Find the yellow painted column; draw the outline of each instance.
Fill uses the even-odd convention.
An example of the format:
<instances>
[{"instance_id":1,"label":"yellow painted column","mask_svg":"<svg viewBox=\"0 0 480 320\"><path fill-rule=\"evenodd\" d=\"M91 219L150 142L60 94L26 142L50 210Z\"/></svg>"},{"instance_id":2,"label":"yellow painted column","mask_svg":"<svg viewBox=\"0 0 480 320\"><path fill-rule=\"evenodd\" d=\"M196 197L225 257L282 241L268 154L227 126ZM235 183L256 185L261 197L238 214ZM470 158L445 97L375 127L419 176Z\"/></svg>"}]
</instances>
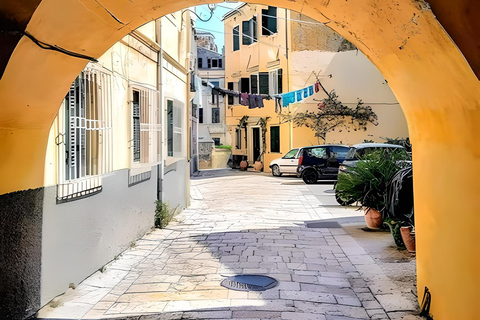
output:
<instances>
[{"instance_id":1,"label":"yellow painted column","mask_svg":"<svg viewBox=\"0 0 480 320\"><path fill-rule=\"evenodd\" d=\"M260 3L293 9L325 23L357 46L382 72L403 108L409 127L413 147L417 248L418 289L420 298L426 285L432 293L432 314L435 320L478 319L478 289L480 285L480 239L478 230L480 226L477 195L480 188L480 83L459 51L424 2L407 0L389 1L360 0L354 1L341 0L300 2L285 0L262 0ZM0 81L0 175L2 179L0 194L42 186L46 142L52 121L70 84L87 62L56 52L40 49L24 37L17 46ZM108 1L104 3L122 24L113 19L108 12L94 1L42 0L26 29L41 40L87 55L98 57L133 28L137 27L149 20L186 7L201 4L201 0Z\"/></svg>"}]
</instances>

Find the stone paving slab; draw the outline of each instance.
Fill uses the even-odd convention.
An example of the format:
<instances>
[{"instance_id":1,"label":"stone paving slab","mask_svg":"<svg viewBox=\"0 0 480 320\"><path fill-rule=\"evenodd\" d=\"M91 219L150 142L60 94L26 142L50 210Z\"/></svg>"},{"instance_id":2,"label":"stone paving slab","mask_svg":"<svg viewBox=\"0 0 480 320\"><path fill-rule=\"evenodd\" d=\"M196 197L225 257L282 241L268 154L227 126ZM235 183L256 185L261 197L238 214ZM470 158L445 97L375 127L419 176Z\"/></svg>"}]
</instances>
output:
<instances>
[{"instance_id":1,"label":"stone paving slab","mask_svg":"<svg viewBox=\"0 0 480 320\"><path fill-rule=\"evenodd\" d=\"M70 289L63 295L55 299L38 313L38 318L60 319L130 319L135 320L174 319L304 319L339 320L368 319L400 319L414 315L417 307L408 292L401 292L356 240L341 228L307 228L305 222L337 217L303 184L283 184L282 180L261 174L230 174L223 178L220 173L209 173L218 177L192 179L192 205L181 213L167 229L155 229L102 269L87 279L74 290ZM266 274L279 280L278 286L263 292L246 292L230 290L219 285L225 277L236 274ZM341 217L356 217L364 213L352 209L341 211Z\"/></svg>"}]
</instances>

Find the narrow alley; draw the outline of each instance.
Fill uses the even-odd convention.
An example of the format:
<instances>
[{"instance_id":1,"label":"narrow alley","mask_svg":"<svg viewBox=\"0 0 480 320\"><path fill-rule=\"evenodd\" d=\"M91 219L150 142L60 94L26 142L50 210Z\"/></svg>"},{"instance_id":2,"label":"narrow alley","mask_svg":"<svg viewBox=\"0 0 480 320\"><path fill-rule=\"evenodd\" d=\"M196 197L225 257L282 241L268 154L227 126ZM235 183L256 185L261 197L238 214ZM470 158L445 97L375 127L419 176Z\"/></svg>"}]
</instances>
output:
<instances>
[{"instance_id":1,"label":"narrow alley","mask_svg":"<svg viewBox=\"0 0 480 320\"><path fill-rule=\"evenodd\" d=\"M395 249L389 232L362 232L363 212L356 207L344 208L336 205L330 183L306 185L300 180L286 177L277 178L261 173L220 170L204 172L191 180L191 206L176 217L166 229L155 229L138 241L114 260L73 289L56 298L39 312L38 319L103 319L107 318L136 319L313 319L336 320L371 319L417 319L418 308L414 294L415 272L415 259L411 254ZM255 274L271 276L278 281L277 287L264 291L236 291L221 287L220 282L227 277L238 274ZM399 275L409 280L403 283L399 282ZM322 227L319 219L329 223Z\"/></svg>"}]
</instances>

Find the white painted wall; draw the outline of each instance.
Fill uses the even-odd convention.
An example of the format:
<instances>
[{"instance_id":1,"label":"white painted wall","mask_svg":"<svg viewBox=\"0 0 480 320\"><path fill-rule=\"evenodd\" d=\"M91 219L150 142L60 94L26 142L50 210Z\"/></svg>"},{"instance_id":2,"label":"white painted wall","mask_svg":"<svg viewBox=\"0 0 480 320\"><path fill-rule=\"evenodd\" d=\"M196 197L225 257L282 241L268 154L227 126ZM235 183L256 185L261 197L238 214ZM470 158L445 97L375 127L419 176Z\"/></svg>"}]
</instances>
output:
<instances>
[{"instance_id":1,"label":"white painted wall","mask_svg":"<svg viewBox=\"0 0 480 320\"><path fill-rule=\"evenodd\" d=\"M66 291L70 283L77 285L91 274L113 259L117 255L129 247L131 242L141 237L153 226L156 194L156 183L157 172L156 166L152 168L152 179L128 188L128 170L121 170L110 173L102 178L103 192L90 197L62 204L56 204L56 187L45 187L42 238L42 265L41 288L41 305L45 304L58 295Z\"/></svg>"},{"instance_id":2,"label":"white painted wall","mask_svg":"<svg viewBox=\"0 0 480 320\"><path fill-rule=\"evenodd\" d=\"M291 71L291 82L292 90L297 90L315 83L316 79L311 70L319 74L319 79L327 91L335 90L341 102L350 107L355 107L357 103L357 98L361 98L366 105L370 105L378 117L378 126L369 124L366 131L333 131L327 135L327 142L351 144L359 143L366 139L382 142L381 136L393 138L400 137L404 138L408 137L408 128L403 112L387 82L375 66L358 50L340 52L310 51L298 51L290 53ZM317 104L326 96L322 91L306 99L301 103L294 104L290 107L292 111L317 111Z\"/></svg>"}]
</instances>

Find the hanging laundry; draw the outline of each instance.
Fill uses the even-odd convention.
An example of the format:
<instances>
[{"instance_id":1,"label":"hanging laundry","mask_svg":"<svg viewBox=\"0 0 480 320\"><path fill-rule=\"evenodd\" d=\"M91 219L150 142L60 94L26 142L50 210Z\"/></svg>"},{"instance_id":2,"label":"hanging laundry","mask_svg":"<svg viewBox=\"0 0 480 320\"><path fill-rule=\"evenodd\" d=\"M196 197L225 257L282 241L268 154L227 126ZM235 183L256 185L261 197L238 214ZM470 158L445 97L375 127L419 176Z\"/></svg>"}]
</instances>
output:
<instances>
[{"instance_id":1,"label":"hanging laundry","mask_svg":"<svg viewBox=\"0 0 480 320\"><path fill-rule=\"evenodd\" d=\"M282 94L282 106L284 107L288 107L289 104L294 103L295 103L295 92L290 92Z\"/></svg>"},{"instance_id":2,"label":"hanging laundry","mask_svg":"<svg viewBox=\"0 0 480 320\"><path fill-rule=\"evenodd\" d=\"M248 103L249 109L257 108L256 95L248 95L248 97L249 105Z\"/></svg>"},{"instance_id":3,"label":"hanging laundry","mask_svg":"<svg viewBox=\"0 0 480 320\"><path fill-rule=\"evenodd\" d=\"M275 112L277 113L281 111L281 110L282 104L281 106L282 97L280 96L275 96Z\"/></svg>"},{"instance_id":4,"label":"hanging laundry","mask_svg":"<svg viewBox=\"0 0 480 320\"><path fill-rule=\"evenodd\" d=\"M304 88L303 91L303 97L304 99L309 97L309 95L308 88Z\"/></svg>"},{"instance_id":5,"label":"hanging laundry","mask_svg":"<svg viewBox=\"0 0 480 320\"><path fill-rule=\"evenodd\" d=\"M312 85L308 87L309 95L309 96L313 95L314 91L314 86Z\"/></svg>"},{"instance_id":6,"label":"hanging laundry","mask_svg":"<svg viewBox=\"0 0 480 320\"><path fill-rule=\"evenodd\" d=\"M297 90L296 93L296 101L299 102L304 99L302 97L303 93L303 90Z\"/></svg>"},{"instance_id":7,"label":"hanging laundry","mask_svg":"<svg viewBox=\"0 0 480 320\"><path fill-rule=\"evenodd\" d=\"M248 98L248 94L244 93L241 93L240 96L240 101L241 99L240 103L241 105L248 106L249 104Z\"/></svg>"},{"instance_id":8,"label":"hanging laundry","mask_svg":"<svg viewBox=\"0 0 480 320\"><path fill-rule=\"evenodd\" d=\"M256 103L258 108L262 108L264 107L263 98L264 100L263 96L257 95L256 98Z\"/></svg>"},{"instance_id":9,"label":"hanging laundry","mask_svg":"<svg viewBox=\"0 0 480 320\"><path fill-rule=\"evenodd\" d=\"M318 93L320 90L320 85L317 81L315 84L315 93Z\"/></svg>"}]
</instances>

